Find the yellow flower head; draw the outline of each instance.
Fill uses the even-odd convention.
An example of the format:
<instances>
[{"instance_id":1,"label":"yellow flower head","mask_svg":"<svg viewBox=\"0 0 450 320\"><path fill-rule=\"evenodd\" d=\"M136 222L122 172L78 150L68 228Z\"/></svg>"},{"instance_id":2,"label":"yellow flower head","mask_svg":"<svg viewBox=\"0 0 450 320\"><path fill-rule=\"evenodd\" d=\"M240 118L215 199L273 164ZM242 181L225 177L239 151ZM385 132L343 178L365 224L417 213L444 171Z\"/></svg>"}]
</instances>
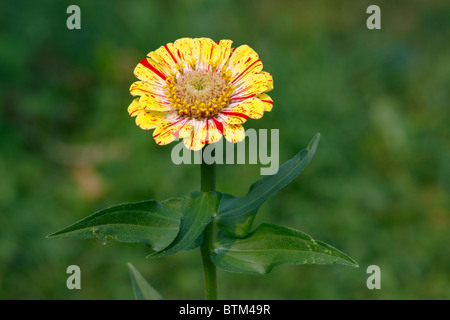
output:
<instances>
[{"instance_id":1,"label":"yellow flower head","mask_svg":"<svg viewBox=\"0 0 450 320\"><path fill-rule=\"evenodd\" d=\"M248 118L257 119L261 118L265 111L271 111L274 101L265 93L273 89L273 80L269 73L262 71L263 66L256 52L247 45L231 48L232 40L222 40L215 42L207 38L182 38L173 43L169 43L150 53L135 67L134 74L140 80L131 85L130 92L135 98L128 108L129 116L137 116L136 124L144 130L155 129L153 135L157 144L165 145L179 138L183 138L185 146L192 150L199 150L206 144L217 142L223 136L231 143L242 141L245 137L245 131L242 125Z\"/></svg>"}]
</instances>

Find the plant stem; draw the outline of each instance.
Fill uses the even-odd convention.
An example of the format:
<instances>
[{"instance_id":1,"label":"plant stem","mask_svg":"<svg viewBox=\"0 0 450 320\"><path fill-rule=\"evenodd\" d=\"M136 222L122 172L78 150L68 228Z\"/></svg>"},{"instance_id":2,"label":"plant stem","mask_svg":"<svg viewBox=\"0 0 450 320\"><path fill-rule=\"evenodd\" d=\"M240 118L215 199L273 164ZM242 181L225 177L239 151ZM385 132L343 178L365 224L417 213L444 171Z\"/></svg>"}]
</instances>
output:
<instances>
[{"instance_id":1,"label":"plant stem","mask_svg":"<svg viewBox=\"0 0 450 320\"><path fill-rule=\"evenodd\" d=\"M206 227L203 234L204 236L203 241L201 247L201 252L203 263L204 274L205 284L205 295L207 300L217 300L217 289L216 266L212 262L210 258L210 254L212 249L214 232L214 223L210 222ZM216 170L215 163L209 165L203 162L202 161L201 168L201 192L215 191Z\"/></svg>"},{"instance_id":2,"label":"plant stem","mask_svg":"<svg viewBox=\"0 0 450 320\"><path fill-rule=\"evenodd\" d=\"M215 191L216 173L216 164L214 163L210 165L206 164L207 163L202 162L201 167L201 190L202 192Z\"/></svg>"}]
</instances>

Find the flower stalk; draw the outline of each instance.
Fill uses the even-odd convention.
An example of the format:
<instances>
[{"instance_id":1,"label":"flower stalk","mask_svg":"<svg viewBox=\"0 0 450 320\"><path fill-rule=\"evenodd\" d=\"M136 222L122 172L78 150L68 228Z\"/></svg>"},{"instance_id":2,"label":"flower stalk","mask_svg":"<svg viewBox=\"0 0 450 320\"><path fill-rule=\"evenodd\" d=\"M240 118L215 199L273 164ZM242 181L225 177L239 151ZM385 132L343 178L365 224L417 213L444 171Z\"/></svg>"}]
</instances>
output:
<instances>
[{"instance_id":1,"label":"flower stalk","mask_svg":"<svg viewBox=\"0 0 450 320\"><path fill-rule=\"evenodd\" d=\"M200 246L203 265L205 288L205 296L207 300L217 300L217 286L216 267L210 258L211 250L212 252L214 229L214 222L210 222L206 227L203 234L204 238L201 247ZM201 191L204 192L215 191L216 175L216 167L215 163L209 165L202 161L201 168Z\"/></svg>"}]
</instances>

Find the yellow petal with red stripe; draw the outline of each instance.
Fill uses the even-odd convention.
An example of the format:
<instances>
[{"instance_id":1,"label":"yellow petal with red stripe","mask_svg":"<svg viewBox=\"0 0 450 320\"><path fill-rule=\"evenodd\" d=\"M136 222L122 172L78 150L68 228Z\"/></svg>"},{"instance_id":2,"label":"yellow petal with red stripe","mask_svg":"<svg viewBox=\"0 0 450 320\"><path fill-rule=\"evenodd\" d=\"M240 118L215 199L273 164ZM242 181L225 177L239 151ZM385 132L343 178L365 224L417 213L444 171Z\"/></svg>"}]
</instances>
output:
<instances>
[{"instance_id":1,"label":"yellow petal with red stripe","mask_svg":"<svg viewBox=\"0 0 450 320\"><path fill-rule=\"evenodd\" d=\"M138 115L139 113L143 111L143 110L139 102L139 98L135 98L129 106L127 110L129 114L129 115L133 117Z\"/></svg>"},{"instance_id":2,"label":"yellow petal with red stripe","mask_svg":"<svg viewBox=\"0 0 450 320\"><path fill-rule=\"evenodd\" d=\"M171 105L167 99L163 99L160 97L156 95L152 94L146 94L141 96L139 100L140 104L144 110L160 111L170 111L174 110L173 106Z\"/></svg>"},{"instance_id":3,"label":"yellow petal with red stripe","mask_svg":"<svg viewBox=\"0 0 450 320\"><path fill-rule=\"evenodd\" d=\"M248 77L258 73L262 70L263 66L261 61L257 53L247 45L242 45L234 50L231 56L227 67L232 73L233 78L232 83L236 85L244 81Z\"/></svg>"},{"instance_id":4,"label":"yellow petal with red stripe","mask_svg":"<svg viewBox=\"0 0 450 320\"><path fill-rule=\"evenodd\" d=\"M214 50L211 60L211 64L217 68L217 69L221 69L228 61L231 53L231 49L232 41L230 40L219 40L215 46L213 50Z\"/></svg>"},{"instance_id":5,"label":"yellow petal with red stripe","mask_svg":"<svg viewBox=\"0 0 450 320\"><path fill-rule=\"evenodd\" d=\"M165 81L167 77L165 73L161 67L153 60L148 58L144 58L136 67L134 70L134 74L139 80L146 81L154 85L162 87L166 85Z\"/></svg>"},{"instance_id":6,"label":"yellow petal with red stripe","mask_svg":"<svg viewBox=\"0 0 450 320\"><path fill-rule=\"evenodd\" d=\"M210 144L219 141L222 137L222 132L223 128L221 123L211 118L212 119L197 120L193 120L194 122L193 130L191 132L189 136L184 139L184 143L187 149L196 151L202 149L206 144Z\"/></svg>"},{"instance_id":7,"label":"yellow petal with red stripe","mask_svg":"<svg viewBox=\"0 0 450 320\"><path fill-rule=\"evenodd\" d=\"M234 100L244 100L255 96L262 93L266 92L269 86L268 81L266 75L262 74L258 74L249 76L241 83L239 87L236 88L234 93L231 96L233 104Z\"/></svg>"},{"instance_id":8,"label":"yellow petal with red stripe","mask_svg":"<svg viewBox=\"0 0 450 320\"><path fill-rule=\"evenodd\" d=\"M142 129L147 130L156 128L159 124L160 125L166 118L171 116L171 112L145 111L140 112L136 119L136 124Z\"/></svg>"},{"instance_id":9,"label":"yellow petal with red stripe","mask_svg":"<svg viewBox=\"0 0 450 320\"><path fill-rule=\"evenodd\" d=\"M254 97L243 101L243 105L244 104L248 107L249 111L249 117L253 119L259 119L263 116L265 109L264 105L262 101L256 97Z\"/></svg>"},{"instance_id":10,"label":"yellow petal with red stripe","mask_svg":"<svg viewBox=\"0 0 450 320\"><path fill-rule=\"evenodd\" d=\"M263 73L266 77L268 81L268 89L265 91L268 92L270 91L273 90L274 86L273 85L273 78L271 74L267 72L263 71L264 72L261 72L262 75Z\"/></svg>"},{"instance_id":11,"label":"yellow petal with red stripe","mask_svg":"<svg viewBox=\"0 0 450 320\"><path fill-rule=\"evenodd\" d=\"M197 40L199 44L200 48L200 57L198 63L198 67L203 70L212 70L211 62L214 51L214 47L216 46L215 42L208 38L201 38L197 39Z\"/></svg>"},{"instance_id":12,"label":"yellow petal with red stripe","mask_svg":"<svg viewBox=\"0 0 450 320\"><path fill-rule=\"evenodd\" d=\"M148 55L152 60L158 64L160 68L164 71L165 74L169 75L171 71L175 72L176 68L175 68L179 62L177 57L175 45L171 43L169 43L148 54Z\"/></svg>"},{"instance_id":13,"label":"yellow petal with red stripe","mask_svg":"<svg viewBox=\"0 0 450 320\"><path fill-rule=\"evenodd\" d=\"M218 141L222 138L223 125L217 121L216 121L211 118L212 119L205 120L202 130L202 143L209 144L214 143Z\"/></svg>"},{"instance_id":14,"label":"yellow petal with red stripe","mask_svg":"<svg viewBox=\"0 0 450 320\"><path fill-rule=\"evenodd\" d=\"M262 102L264 105L264 110L270 112L272 110L273 106L273 101L271 97L264 93L263 94L257 95L257 99L258 97Z\"/></svg>"},{"instance_id":15,"label":"yellow petal with red stripe","mask_svg":"<svg viewBox=\"0 0 450 320\"><path fill-rule=\"evenodd\" d=\"M209 39L204 38L200 39L201 51L201 57L199 67L205 70L214 70L222 68L224 64L228 61L231 52L231 48L232 40L221 40L216 43Z\"/></svg>"},{"instance_id":16,"label":"yellow petal with red stripe","mask_svg":"<svg viewBox=\"0 0 450 320\"><path fill-rule=\"evenodd\" d=\"M245 131L242 125L238 124L228 124L224 123L224 133L223 131L224 136L229 142L234 143L240 142L244 140L245 136Z\"/></svg>"},{"instance_id":17,"label":"yellow petal with red stripe","mask_svg":"<svg viewBox=\"0 0 450 320\"><path fill-rule=\"evenodd\" d=\"M167 118L163 120L153 132L153 137L158 145L165 145L170 143L176 139L179 132L183 131L185 126L189 126L191 120L188 118L181 118L174 114L170 114Z\"/></svg>"},{"instance_id":18,"label":"yellow petal with red stripe","mask_svg":"<svg viewBox=\"0 0 450 320\"><path fill-rule=\"evenodd\" d=\"M194 61L198 62L200 54L200 47L199 43L197 39L187 38L183 38L175 41L174 44L180 62L182 62L185 67Z\"/></svg>"},{"instance_id":19,"label":"yellow petal with red stripe","mask_svg":"<svg viewBox=\"0 0 450 320\"><path fill-rule=\"evenodd\" d=\"M246 122L250 115L250 109L249 109L251 102L254 98L250 98L249 101L238 102L230 105L226 108L222 110L218 116L219 119L229 124L241 124Z\"/></svg>"},{"instance_id":20,"label":"yellow petal with red stripe","mask_svg":"<svg viewBox=\"0 0 450 320\"><path fill-rule=\"evenodd\" d=\"M179 129L172 134L177 138L185 138L190 136L191 132L193 129L193 120L187 118L185 120L187 121L183 122L183 124Z\"/></svg>"},{"instance_id":21,"label":"yellow petal with red stripe","mask_svg":"<svg viewBox=\"0 0 450 320\"><path fill-rule=\"evenodd\" d=\"M135 96L141 96L139 102L142 108L146 110L163 111L168 111L173 109L165 93L165 89L151 85L147 82L141 81L137 81L131 85L130 89L130 93Z\"/></svg>"},{"instance_id":22,"label":"yellow petal with red stripe","mask_svg":"<svg viewBox=\"0 0 450 320\"><path fill-rule=\"evenodd\" d=\"M135 96L141 96L139 102L142 108L146 110L163 111L174 110L164 92L164 89L150 85L148 82L141 81L137 81L131 85L130 89L130 93Z\"/></svg>"},{"instance_id":23,"label":"yellow petal with red stripe","mask_svg":"<svg viewBox=\"0 0 450 320\"><path fill-rule=\"evenodd\" d=\"M134 96L141 96L146 94L150 94L155 95L159 97L163 100L167 100L166 91L165 89L152 85L148 82L144 81L135 81L130 87L130 93Z\"/></svg>"},{"instance_id":24,"label":"yellow petal with red stripe","mask_svg":"<svg viewBox=\"0 0 450 320\"><path fill-rule=\"evenodd\" d=\"M200 150L202 149L205 144L203 141L204 139L203 135L206 135L206 132L204 128L205 127L204 122L207 120L192 120L193 122L193 127L189 136L185 137L183 141L187 149L195 151Z\"/></svg>"}]
</instances>

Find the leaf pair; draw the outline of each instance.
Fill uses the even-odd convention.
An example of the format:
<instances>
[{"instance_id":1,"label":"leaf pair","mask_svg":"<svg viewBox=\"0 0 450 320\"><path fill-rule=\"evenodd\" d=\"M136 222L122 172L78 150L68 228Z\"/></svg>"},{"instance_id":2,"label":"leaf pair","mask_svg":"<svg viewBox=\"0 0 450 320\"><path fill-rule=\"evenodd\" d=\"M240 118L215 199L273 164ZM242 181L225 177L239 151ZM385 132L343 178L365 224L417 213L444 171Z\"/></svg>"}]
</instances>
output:
<instances>
[{"instance_id":1,"label":"leaf pair","mask_svg":"<svg viewBox=\"0 0 450 320\"><path fill-rule=\"evenodd\" d=\"M281 264L333 264L337 263L354 267L358 266L356 262L347 255L333 247L321 241L317 241L313 239L305 233L288 228L269 224L262 224L245 238L241 239L230 237L220 233L215 244L215 248L211 254L211 260L219 267L227 271L254 274L266 274L274 267ZM137 300L159 300L163 299L160 295L130 263L128 263L129 270L132 282L134 294Z\"/></svg>"},{"instance_id":2,"label":"leaf pair","mask_svg":"<svg viewBox=\"0 0 450 320\"><path fill-rule=\"evenodd\" d=\"M193 192L190 196L183 198L170 199L160 203L153 200L123 204L101 210L59 231L49 235L49 238L84 239L97 238L103 240L113 239L119 242L142 242L154 251L149 257L161 257L176 253L181 250L192 249L201 244L203 230L217 212L220 198L220 194L215 192Z\"/></svg>"}]
</instances>

